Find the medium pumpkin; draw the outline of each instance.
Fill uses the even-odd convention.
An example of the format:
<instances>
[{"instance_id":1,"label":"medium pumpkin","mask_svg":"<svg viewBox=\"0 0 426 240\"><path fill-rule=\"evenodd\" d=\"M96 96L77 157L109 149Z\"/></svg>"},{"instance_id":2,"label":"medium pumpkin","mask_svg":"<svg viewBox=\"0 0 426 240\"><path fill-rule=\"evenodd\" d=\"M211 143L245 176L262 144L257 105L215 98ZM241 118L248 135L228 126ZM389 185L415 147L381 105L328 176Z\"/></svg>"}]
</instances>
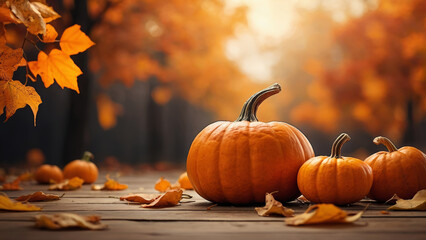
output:
<instances>
[{"instance_id":1,"label":"medium pumpkin","mask_svg":"<svg viewBox=\"0 0 426 240\"><path fill-rule=\"evenodd\" d=\"M341 157L341 149L344 143L351 139L348 134L342 133L335 141L332 146L331 156L318 156L310 159L303 164L299 171L297 179L298 186L301 192L309 201L317 203L331 203L341 205L357 202L367 195L371 187L373 180L372 170L369 165L358 159L350 157Z\"/></svg>"},{"instance_id":2,"label":"medium pumpkin","mask_svg":"<svg viewBox=\"0 0 426 240\"><path fill-rule=\"evenodd\" d=\"M379 136L372 141L377 145L381 144L385 145L388 151L381 151L371 155L365 161L373 170L374 177L372 187L368 196L378 201L383 202L391 198L395 194L404 199L411 199L418 191L426 188L426 155L416 148L407 146L397 149L393 143L388 138Z\"/></svg>"},{"instance_id":3,"label":"medium pumpkin","mask_svg":"<svg viewBox=\"0 0 426 240\"><path fill-rule=\"evenodd\" d=\"M198 134L191 145L187 159L187 172L189 179L197 193L208 200L219 203L245 204L256 203L264 203L265 193L277 191L275 195L276 199L283 202L292 200L299 196L296 180L298 170L305 161L314 155L312 147L306 137L297 128L282 122L259 122L256 115L259 105L267 98L281 91L280 85L275 84L250 97L244 105L239 117L235 122L221 121L210 124Z\"/></svg>"},{"instance_id":4,"label":"medium pumpkin","mask_svg":"<svg viewBox=\"0 0 426 240\"><path fill-rule=\"evenodd\" d=\"M66 165L63 171L64 176L66 179L70 179L74 177L78 177L84 180L84 183L92 183L96 181L98 176L98 169L94 163L89 160L93 159L93 154L89 152L85 152L82 159L78 159L72 161Z\"/></svg>"},{"instance_id":5,"label":"medium pumpkin","mask_svg":"<svg viewBox=\"0 0 426 240\"><path fill-rule=\"evenodd\" d=\"M57 183L61 182L63 179L63 174L61 170L58 166L54 165L44 164L38 168L34 174L34 177L37 182L43 184L47 184L52 182L50 181L53 181Z\"/></svg>"}]
</instances>

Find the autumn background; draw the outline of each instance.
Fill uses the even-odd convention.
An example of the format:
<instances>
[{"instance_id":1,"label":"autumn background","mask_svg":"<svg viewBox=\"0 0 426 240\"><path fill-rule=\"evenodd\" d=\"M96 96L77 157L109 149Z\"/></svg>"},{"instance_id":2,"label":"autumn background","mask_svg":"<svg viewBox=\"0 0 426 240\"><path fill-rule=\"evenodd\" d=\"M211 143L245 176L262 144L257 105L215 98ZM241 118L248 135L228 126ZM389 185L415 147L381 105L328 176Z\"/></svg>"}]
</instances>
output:
<instances>
[{"instance_id":1,"label":"autumn background","mask_svg":"<svg viewBox=\"0 0 426 240\"><path fill-rule=\"evenodd\" d=\"M25 164L30 149L41 149L47 163L61 165L80 157L84 150L93 151L96 164L111 169L125 168L129 171L151 168L164 169L171 165L184 165L191 142L198 132L210 123L219 120L236 120L244 102L254 93L276 82L281 84L283 91L267 101L260 107L258 115L260 121L283 121L296 126L308 137L317 155L328 155L331 144L339 133L346 132L353 138L343 149L343 155L352 155L362 159L379 149L372 141L375 136L381 135L391 138L397 146L411 145L426 151L426 0L393 1L389 0L322 1L294 0L245 1L241 0L172 0L168 1L136 0L94 0L82 1L65 0L61 1L39 1L53 7L62 17L50 23L60 32L76 23L96 43L89 50L71 57L84 73L77 78L80 93L66 88L62 90L56 82L46 89L42 81L26 81L26 70L24 66L15 71L13 79L34 87L42 100L34 128L32 111L27 107L20 109L4 123L5 115L0 116L0 167ZM6 24L7 45L12 48L20 48L26 35L26 28L15 24ZM27 61L37 60L38 50L34 45L26 43L24 49ZM49 45L37 43L38 47L49 53Z\"/></svg>"}]
</instances>

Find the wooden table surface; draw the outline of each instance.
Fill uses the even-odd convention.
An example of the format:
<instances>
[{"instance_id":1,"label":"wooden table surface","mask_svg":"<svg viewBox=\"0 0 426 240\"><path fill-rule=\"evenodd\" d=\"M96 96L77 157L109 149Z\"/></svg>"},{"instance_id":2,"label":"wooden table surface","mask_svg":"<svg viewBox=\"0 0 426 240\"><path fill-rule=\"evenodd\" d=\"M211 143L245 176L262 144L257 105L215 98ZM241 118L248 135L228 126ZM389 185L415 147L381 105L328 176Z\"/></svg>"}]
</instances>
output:
<instances>
[{"instance_id":1,"label":"wooden table surface","mask_svg":"<svg viewBox=\"0 0 426 240\"><path fill-rule=\"evenodd\" d=\"M144 209L135 204L120 201L118 197L133 193L156 193L153 188L156 181L161 175L174 182L181 172L174 171L170 172L151 172L135 176L123 176L119 178L119 182L130 185L128 189L123 191L92 191L89 185L84 185L82 189L71 191L66 191L62 199L57 201L33 203L42 207L42 212L10 212L0 210L0 239L71 239L76 240L94 238L101 240L112 239L216 239L323 239L354 239L358 240L371 239L377 240L382 239L419 239L426 240L426 211L392 211L387 215L380 212L389 206L371 203L361 219L352 224L315 225L294 227L285 225L283 218L275 217L259 217L252 206L239 207L231 206L216 206L207 211L207 208L214 204L203 199L193 191L183 192L193 196L193 199L184 199L179 206L160 209ZM101 215L102 222L108 225L108 229L100 231L78 230L65 230L55 231L38 229L34 227L34 216L38 214L52 214L62 212L70 212L85 215ZM63 191L47 191L48 186L34 183L23 183L24 191L4 191L8 196L12 198L38 191L62 195ZM295 210L296 214L303 213L309 205L292 202L284 205ZM368 202L360 202L349 206L341 207L349 212L356 212L363 209ZM100 177L97 183L102 184L106 178Z\"/></svg>"}]
</instances>

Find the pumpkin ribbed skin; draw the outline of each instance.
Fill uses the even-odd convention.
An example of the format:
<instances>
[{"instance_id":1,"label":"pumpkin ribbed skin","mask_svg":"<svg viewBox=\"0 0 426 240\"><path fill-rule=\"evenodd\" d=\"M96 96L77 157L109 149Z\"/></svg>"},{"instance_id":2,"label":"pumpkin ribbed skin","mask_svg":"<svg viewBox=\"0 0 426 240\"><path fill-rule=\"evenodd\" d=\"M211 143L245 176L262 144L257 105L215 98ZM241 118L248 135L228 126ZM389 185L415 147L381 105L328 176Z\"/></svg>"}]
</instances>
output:
<instances>
[{"instance_id":1,"label":"pumpkin ribbed skin","mask_svg":"<svg viewBox=\"0 0 426 240\"><path fill-rule=\"evenodd\" d=\"M331 203L341 205L357 202L363 198L369 193L373 180L372 168L369 165L358 159L350 157L340 157L340 149L344 142L340 142L341 146L335 146L338 139L344 136L350 139L348 135L342 134L333 145L332 155L328 157L326 156L318 156L308 160L302 166L299 171L297 179L298 186L301 192L309 201L317 203Z\"/></svg>"},{"instance_id":2,"label":"pumpkin ribbed skin","mask_svg":"<svg viewBox=\"0 0 426 240\"><path fill-rule=\"evenodd\" d=\"M90 159L94 157L93 156L90 152L85 152L83 158L81 159L74 160L69 163L64 167L63 174L65 179L70 179L76 177L83 179L85 184L88 183L93 183L97 180L98 174L98 169L96 165L92 162L90 162Z\"/></svg>"},{"instance_id":3,"label":"pumpkin ribbed skin","mask_svg":"<svg viewBox=\"0 0 426 240\"><path fill-rule=\"evenodd\" d=\"M371 198L381 202L387 201L389 199L395 194L404 199L411 199L419 190L426 189L426 155L419 150L413 147L403 147L398 150L388 139L378 139L384 137L377 137L374 142L377 144L384 143L383 141L389 141L386 144L390 152L384 151L378 152L368 157L365 162L370 165L373 170L374 179L372 187L368 196Z\"/></svg>"},{"instance_id":4,"label":"pumpkin ribbed skin","mask_svg":"<svg viewBox=\"0 0 426 240\"><path fill-rule=\"evenodd\" d=\"M239 204L263 203L267 192L279 191L273 196L278 200L284 202L295 199L300 194L297 187L297 173L301 165L315 154L308 140L301 132L291 125L280 122L272 122L268 123L242 120L234 122L222 121L211 124L201 131L194 140L189 151L187 162L187 170L188 176L194 188L202 197L213 202Z\"/></svg>"},{"instance_id":5,"label":"pumpkin ribbed skin","mask_svg":"<svg viewBox=\"0 0 426 240\"><path fill-rule=\"evenodd\" d=\"M39 183L46 184L51 183L51 180L57 183L61 182L63 179L63 174L61 170L58 166L46 164L44 164L38 168L34 174L34 176L35 180Z\"/></svg>"}]
</instances>

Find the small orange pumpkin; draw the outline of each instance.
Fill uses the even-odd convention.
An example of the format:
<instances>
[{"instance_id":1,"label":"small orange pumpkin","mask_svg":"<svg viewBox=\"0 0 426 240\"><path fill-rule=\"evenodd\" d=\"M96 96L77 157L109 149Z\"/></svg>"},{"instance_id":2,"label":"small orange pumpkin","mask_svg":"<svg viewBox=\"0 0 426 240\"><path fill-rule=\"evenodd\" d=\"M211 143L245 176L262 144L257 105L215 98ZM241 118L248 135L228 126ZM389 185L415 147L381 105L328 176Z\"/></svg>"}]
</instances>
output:
<instances>
[{"instance_id":1,"label":"small orange pumpkin","mask_svg":"<svg viewBox=\"0 0 426 240\"><path fill-rule=\"evenodd\" d=\"M368 196L378 201L383 202L391 198L395 194L404 199L411 199L418 191L426 188L426 155L421 151L416 148L407 146L397 149L393 143L388 138L379 136L372 141L377 145L381 144L385 145L388 151L381 151L371 155L365 161L373 170L374 179L372 187Z\"/></svg>"},{"instance_id":2,"label":"small orange pumpkin","mask_svg":"<svg viewBox=\"0 0 426 240\"><path fill-rule=\"evenodd\" d=\"M372 168L369 165L358 159L350 157L341 157L341 149L344 143L350 140L349 134L342 133L335 141L332 146L331 156L318 156L310 159L303 164L299 171L297 179L298 186L302 194L310 201L317 203L331 203L341 205L357 202L367 195L371 187L373 180Z\"/></svg>"},{"instance_id":3,"label":"small orange pumpkin","mask_svg":"<svg viewBox=\"0 0 426 240\"><path fill-rule=\"evenodd\" d=\"M81 160L80 159L74 160L67 164L63 170L64 176L66 179L70 179L74 177L78 177L84 180L84 183L92 183L96 181L98 176L98 169L94 163L89 160L93 158L93 154L89 152L86 151L83 156Z\"/></svg>"},{"instance_id":4,"label":"small orange pumpkin","mask_svg":"<svg viewBox=\"0 0 426 240\"><path fill-rule=\"evenodd\" d=\"M38 168L34 174L34 177L37 182L42 184L46 184L51 183L51 180L57 183L61 182L63 179L63 174L61 170L58 166L54 165L44 164Z\"/></svg>"},{"instance_id":5,"label":"small orange pumpkin","mask_svg":"<svg viewBox=\"0 0 426 240\"><path fill-rule=\"evenodd\" d=\"M314 155L313 149L307 138L297 128L282 122L259 122L256 116L258 106L267 98L281 91L280 85L275 84L250 97L246 102L238 119L234 122L224 121L215 122L203 129L196 137L191 145L187 159L187 175L197 193L206 199L214 202L238 204L265 203L265 193L277 191L275 195L276 199L283 202L292 200L299 196L296 180L298 170L305 161Z\"/></svg>"}]
</instances>

